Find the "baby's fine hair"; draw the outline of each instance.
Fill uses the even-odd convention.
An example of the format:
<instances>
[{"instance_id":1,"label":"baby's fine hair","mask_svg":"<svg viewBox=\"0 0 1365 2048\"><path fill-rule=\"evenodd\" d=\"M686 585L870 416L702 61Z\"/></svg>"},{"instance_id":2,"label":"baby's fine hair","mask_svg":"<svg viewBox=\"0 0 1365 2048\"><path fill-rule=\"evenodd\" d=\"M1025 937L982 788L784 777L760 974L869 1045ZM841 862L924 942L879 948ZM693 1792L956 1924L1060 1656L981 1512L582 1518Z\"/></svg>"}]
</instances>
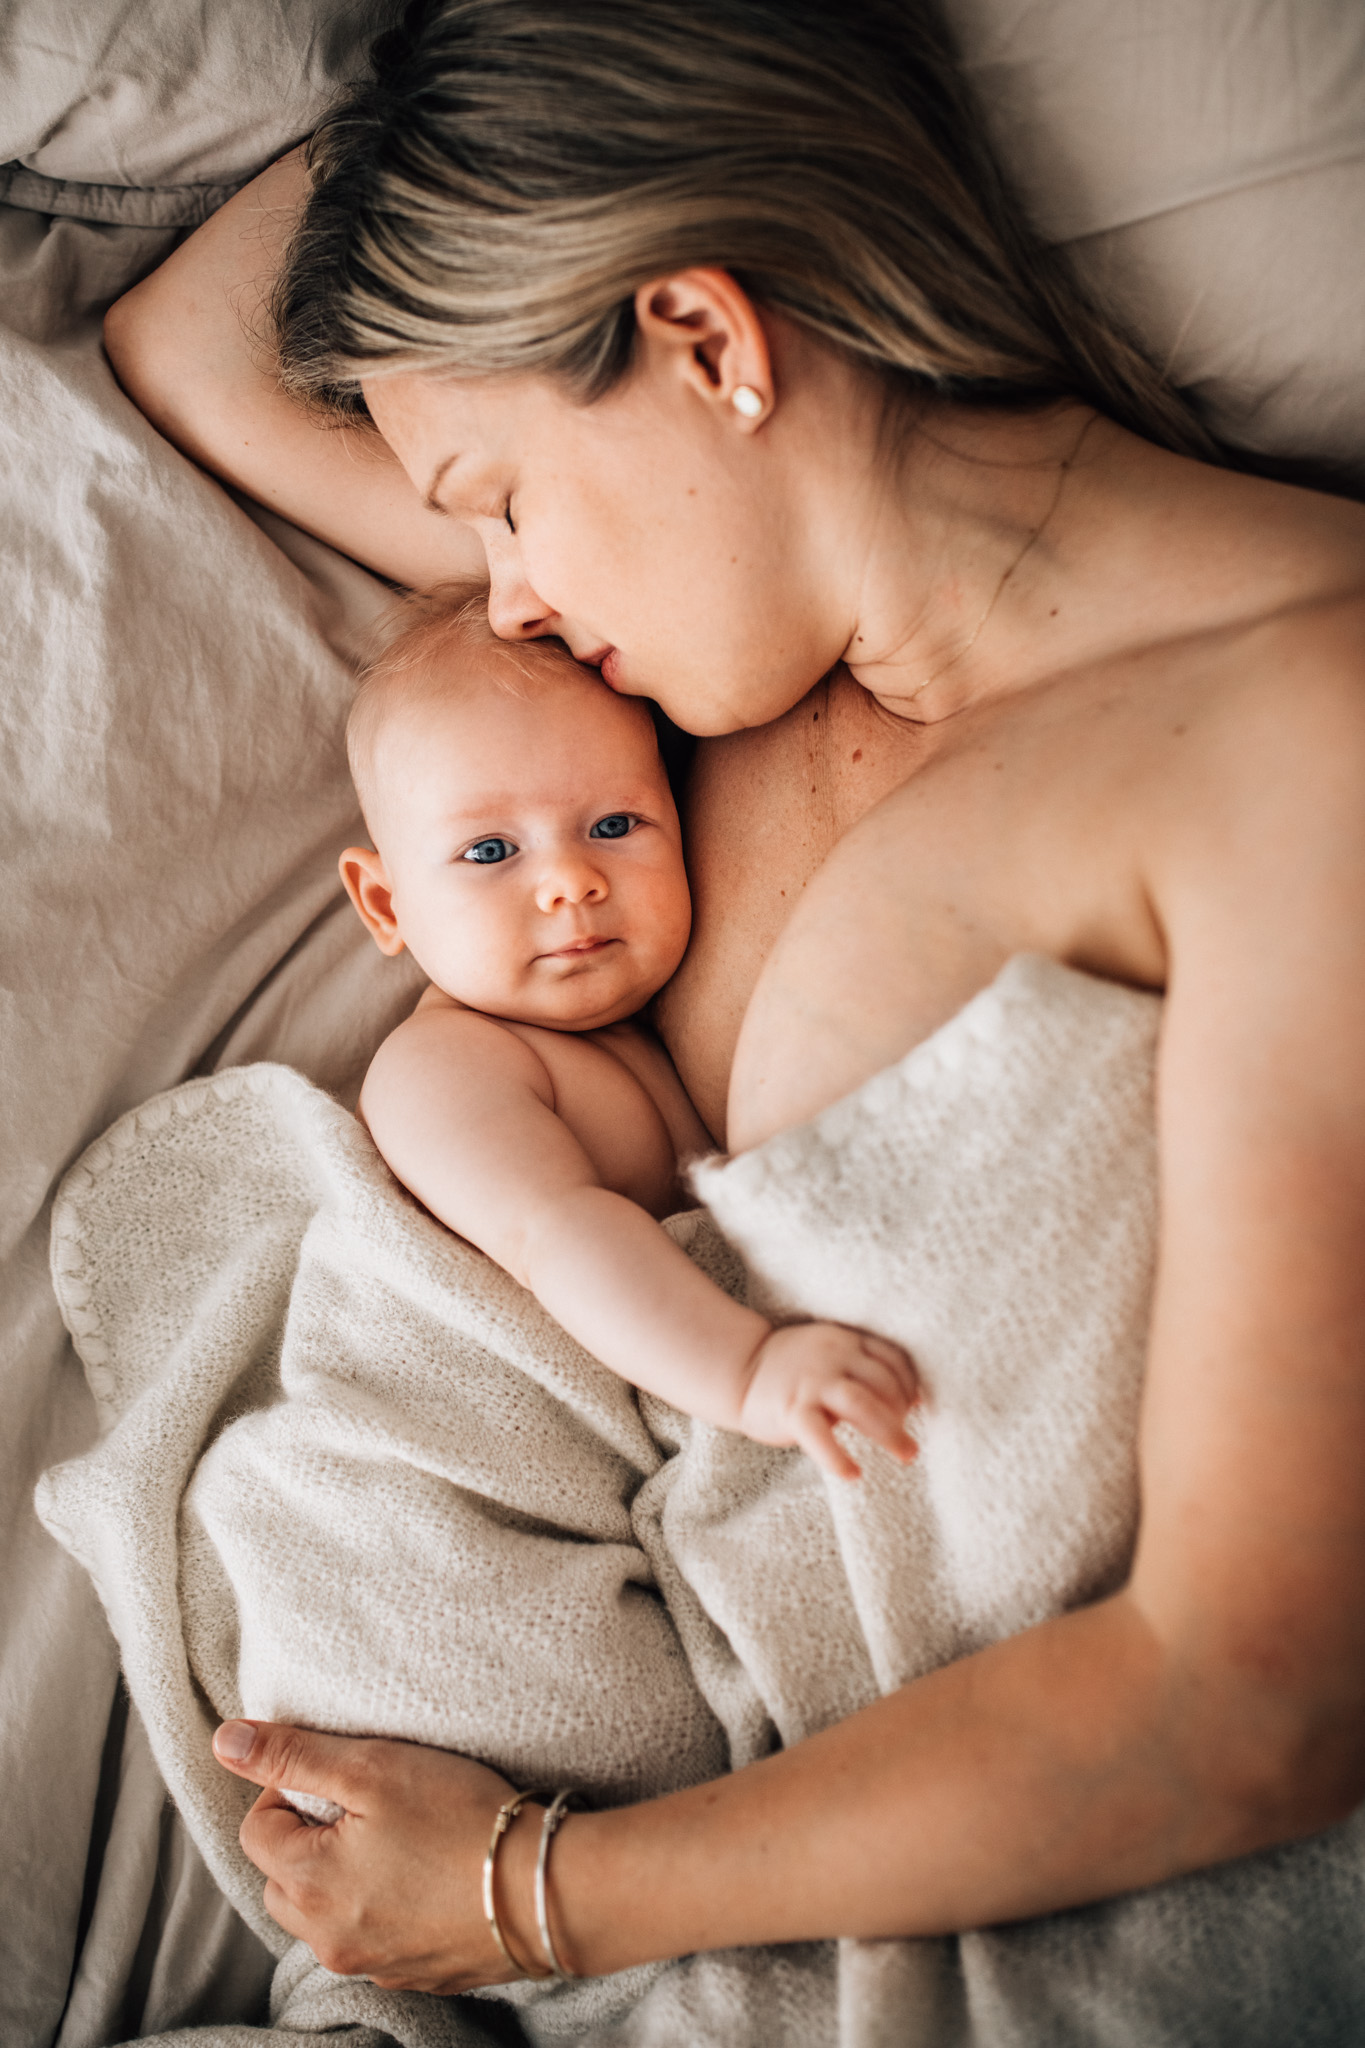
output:
<instances>
[{"instance_id":1,"label":"baby's fine hair","mask_svg":"<svg viewBox=\"0 0 1365 2048\"><path fill-rule=\"evenodd\" d=\"M477 657L477 680L519 696L554 680L554 672L579 668L566 648L555 640L514 643L499 639L488 622L486 585L450 582L423 596L410 596L382 622L380 630L392 632L381 651L364 665L347 720L346 742L349 765L364 811L369 815L376 741L386 718L399 702L445 697L459 690L465 677L474 688L475 661L461 657Z\"/></svg>"}]
</instances>

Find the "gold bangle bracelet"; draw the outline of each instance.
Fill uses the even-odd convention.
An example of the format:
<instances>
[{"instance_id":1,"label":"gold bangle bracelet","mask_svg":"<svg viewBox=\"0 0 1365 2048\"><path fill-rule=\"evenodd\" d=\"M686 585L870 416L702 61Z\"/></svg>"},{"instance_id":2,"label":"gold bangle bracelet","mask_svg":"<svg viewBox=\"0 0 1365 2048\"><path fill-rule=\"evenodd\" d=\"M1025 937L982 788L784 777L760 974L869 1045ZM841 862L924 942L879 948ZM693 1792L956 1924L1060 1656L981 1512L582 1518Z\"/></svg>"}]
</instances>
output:
<instances>
[{"instance_id":1,"label":"gold bangle bracelet","mask_svg":"<svg viewBox=\"0 0 1365 2048\"><path fill-rule=\"evenodd\" d=\"M524 1805L537 1795L531 1790L523 1790L513 1795L501 1805L495 1818L489 1844L482 1866L482 1895L484 1915L498 1949L508 1964L521 1979L537 1980L535 1973L528 1971L511 1952L500 1925L497 1913L494 1888L496 1860L501 1841Z\"/></svg>"},{"instance_id":2,"label":"gold bangle bracelet","mask_svg":"<svg viewBox=\"0 0 1365 2048\"><path fill-rule=\"evenodd\" d=\"M542 1946L549 1963L549 1975L558 1981L572 1981L578 1979L579 1973L561 1964L553 1942L548 1917L547 1887L549 1849L554 1836L566 1817L571 1802L576 1801L579 1795L565 1788L556 1793L546 1812L542 1825L535 1876L535 1910Z\"/></svg>"}]
</instances>

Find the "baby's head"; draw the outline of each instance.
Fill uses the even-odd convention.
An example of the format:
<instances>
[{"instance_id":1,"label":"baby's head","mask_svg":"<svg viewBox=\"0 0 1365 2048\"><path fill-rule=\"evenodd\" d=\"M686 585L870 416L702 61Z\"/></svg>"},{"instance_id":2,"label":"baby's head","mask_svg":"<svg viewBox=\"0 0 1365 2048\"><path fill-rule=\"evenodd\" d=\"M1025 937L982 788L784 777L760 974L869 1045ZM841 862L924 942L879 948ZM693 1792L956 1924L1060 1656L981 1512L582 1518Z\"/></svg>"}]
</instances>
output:
<instances>
[{"instance_id":1,"label":"baby's head","mask_svg":"<svg viewBox=\"0 0 1365 2048\"><path fill-rule=\"evenodd\" d=\"M555 642L509 644L494 637L478 600L423 617L401 634L362 680L347 729L351 767L375 849L351 847L341 856L341 878L380 950L393 955L407 947L433 983L457 1001L489 1015L568 1030L592 1029L634 1014L671 975L688 943L690 908L678 820L648 709L639 700L618 697Z\"/></svg>"}]
</instances>

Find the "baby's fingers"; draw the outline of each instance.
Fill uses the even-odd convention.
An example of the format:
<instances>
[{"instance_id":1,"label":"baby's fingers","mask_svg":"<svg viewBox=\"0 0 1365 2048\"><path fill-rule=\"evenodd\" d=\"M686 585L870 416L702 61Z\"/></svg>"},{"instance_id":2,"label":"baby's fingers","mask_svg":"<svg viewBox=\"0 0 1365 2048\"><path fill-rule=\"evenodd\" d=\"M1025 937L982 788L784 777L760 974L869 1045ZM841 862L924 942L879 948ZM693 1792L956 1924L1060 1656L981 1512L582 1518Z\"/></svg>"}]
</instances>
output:
<instances>
[{"instance_id":1,"label":"baby's fingers","mask_svg":"<svg viewBox=\"0 0 1365 2048\"><path fill-rule=\"evenodd\" d=\"M829 1417L819 1409L801 1409L792 1423L792 1441L829 1475L840 1480L854 1480L861 1477L861 1469L838 1442Z\"/></svg>"},{"instance_id":2,"label":"baby's fingers","mask_svg":"<svg viewBox=\"0 0 1365 2048\"><path fill-rule=\"evenodd\" d=\"M861 1344L864 1351L890 1371L898 1388L903 1392L908 1405L913 1405L920 1400L922 1391L918 1374L913 1361L902 1348L889 1340L869 1333L860 1333Z\"/></svg>"},{"instance_id":3,"label":"baby's fingers","mask_svg":"<svg viewBox=\"0 0 1365 2048\"><path fill-rule=\"evenodd\" d=\"M852 1424L863 1436L886 1450L901 1463L910 1463L917 1454L917 1445L904 1426L905 1403L899 1398L889 1399L855 1378L845 1377L832 1383L821 1394L822 1405L829 1417Z\"/></svg>"}]
</instances>

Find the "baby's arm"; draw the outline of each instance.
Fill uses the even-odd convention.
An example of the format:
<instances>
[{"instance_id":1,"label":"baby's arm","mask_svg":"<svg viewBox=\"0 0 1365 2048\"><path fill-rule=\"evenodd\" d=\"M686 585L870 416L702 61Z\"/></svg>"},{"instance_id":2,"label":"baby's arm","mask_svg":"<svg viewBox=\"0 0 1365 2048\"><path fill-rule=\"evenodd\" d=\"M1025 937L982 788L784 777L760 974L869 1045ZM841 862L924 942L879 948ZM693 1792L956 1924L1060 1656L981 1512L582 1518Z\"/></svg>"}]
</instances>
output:
<instances>
[{"instance_id":1,"label":"baby's arm","mask_svg":"<svg viewBox=\"0 0 1365 2048\"><path fill-rule=\"evenodd\" d=\"M436 1006L420 1009L385 1042L367 1075L360 1106L376 1144L397 1177L443 1222L486 1252L532 1292L566 1329L607 1366L689 1414L770 1443L798 1445L838 1476L856 1476L858 1469L832 1435L834 1422L845 1420L904 1460L914 1453L903 1423L917 1395L913 1369L896 1346L835 1324L810 1324L778 1329L716 1288L640 1206L602 1186L583 1147L555 1112L551 1077L531 1046L495 1021L474 1013Z\"/></svg>"}]
</instances>

